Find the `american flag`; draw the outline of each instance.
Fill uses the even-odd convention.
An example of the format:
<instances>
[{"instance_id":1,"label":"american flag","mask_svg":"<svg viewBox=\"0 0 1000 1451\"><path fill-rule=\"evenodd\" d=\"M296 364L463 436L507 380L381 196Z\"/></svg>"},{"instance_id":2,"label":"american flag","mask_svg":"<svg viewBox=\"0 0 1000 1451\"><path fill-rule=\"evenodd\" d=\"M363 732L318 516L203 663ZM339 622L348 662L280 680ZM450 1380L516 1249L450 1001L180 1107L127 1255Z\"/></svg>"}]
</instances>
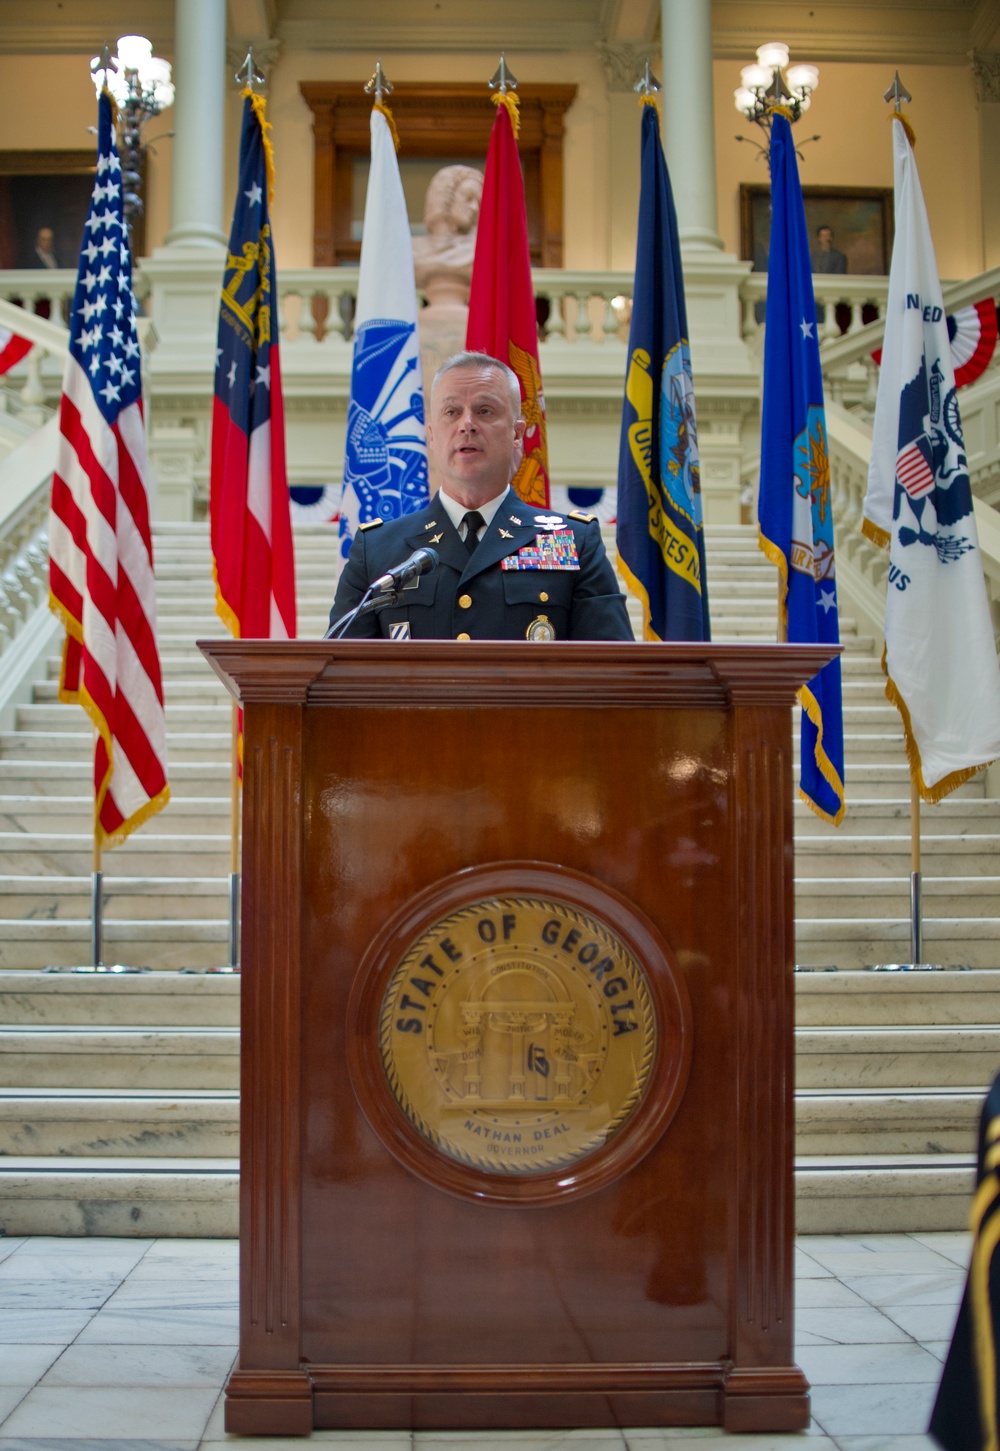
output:
<instances>
[{"instance_id":1,"label":"american flag","mask_svg":"<svg viewBox=\"0 0 1000 1451\"><path fill-rule=\"evenodd\" d=\"M102 846L118 843L169 801L162 680L156 638L155 589L149 515L150 474L146 452L131 256L124 219L121 168L115 145L110 98L106 91L99 99L97 172L80 254L60 412L60 443L53 483L49 532L51 606L66 626L59 699L82 704L98 733L94 759L95 835Z\"/></svg>"},{"instance_id":2,"label":"american flag","mask_svg":"<svg viewBox=\"0 0 1000 1451\"><path fill-rule=\"evenodd\" d=\"M294 560L285 460L284 422L276 330L278 319L274 255L269 216L273 170L263 98L245 90L238 187L222 288L217 344L212 433L210 511L217 612L237 638L294 638L296 631Z\"/></svg>"}]
</instances>

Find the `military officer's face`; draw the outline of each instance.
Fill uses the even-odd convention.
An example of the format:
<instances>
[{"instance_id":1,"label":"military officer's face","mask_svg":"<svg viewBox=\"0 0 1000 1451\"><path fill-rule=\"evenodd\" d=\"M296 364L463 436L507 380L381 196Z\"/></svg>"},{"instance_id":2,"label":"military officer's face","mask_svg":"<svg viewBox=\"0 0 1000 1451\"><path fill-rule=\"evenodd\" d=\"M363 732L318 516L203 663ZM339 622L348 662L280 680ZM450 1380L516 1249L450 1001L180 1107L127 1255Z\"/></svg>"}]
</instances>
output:
<instances>
[{"instance_id":1,"label":"military officer's face","mask_svg":"<svg viewBox=\"0 0 1000 1451\"><path fill-rule=\"evenodd\" d=\"M473 366L451 368L440 380L432 398L427 438L431 458L449 495L472 509L501 493L510 481L515 448L525 431L524 419L515 419L506 379L499 371L487 367Z\"/></svg>"}]
</instances>

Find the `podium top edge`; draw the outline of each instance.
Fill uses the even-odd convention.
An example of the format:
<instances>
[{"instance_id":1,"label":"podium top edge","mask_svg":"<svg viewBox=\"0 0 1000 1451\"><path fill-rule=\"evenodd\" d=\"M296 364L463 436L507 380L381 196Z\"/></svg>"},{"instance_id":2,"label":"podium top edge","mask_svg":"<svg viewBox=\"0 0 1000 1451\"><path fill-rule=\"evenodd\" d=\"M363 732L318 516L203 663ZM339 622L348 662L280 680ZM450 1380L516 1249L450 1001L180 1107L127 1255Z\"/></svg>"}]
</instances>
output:
<instances>
[{"instance_id":1,"label":"podium top edge","mask_svg":"<svg viewBox=\"0 0 1000 1451\"><path fill-rule=\"evenodd\" d=\"M550 642L504 641L272 640L207 639L195 642L231 694L243 706L251 703L470 708L481 706L702 706L719 709L738 704L791 705L799 688L842 651L837 645L554 641Z\"/></svg>"}]
</instances>

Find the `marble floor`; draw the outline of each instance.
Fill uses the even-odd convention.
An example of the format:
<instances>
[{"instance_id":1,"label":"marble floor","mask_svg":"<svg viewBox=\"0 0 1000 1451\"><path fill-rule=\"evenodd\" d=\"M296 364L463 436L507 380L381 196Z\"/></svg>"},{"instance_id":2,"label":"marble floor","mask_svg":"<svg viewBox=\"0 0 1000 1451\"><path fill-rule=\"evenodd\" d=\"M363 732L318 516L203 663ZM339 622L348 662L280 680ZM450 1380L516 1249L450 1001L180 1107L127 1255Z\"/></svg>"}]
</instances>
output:
<instances>
[{"instance_id":1,"label":"marble floor","mask_svg":"<svg viewBox=\"0 0 1000 1451\"><path fill-rule=\"evenodd\" d=\"M223 1431L221 1388L234 1360L237 1336L237 1248L234 1241L0 1238L0 1451L218 1451L239 1441ZM970 1239L961 1233L800 1237L796 1247L797 1359L812 1384L813 1426L803 1435L728 1436L716 1430L627 1429L618 1431L447 1433L316 1432L312 1439L348 1451L461 1451L465 1448L510 1448L517 1451L668 1451L723 1451L774 1451L797 1446L803 1451L921 1451L934 1445L924 1433L962 1289ZM309 1444L298 1439L254 1438L245 1443L261 1451Z\"/></svg>"}]
</instances>

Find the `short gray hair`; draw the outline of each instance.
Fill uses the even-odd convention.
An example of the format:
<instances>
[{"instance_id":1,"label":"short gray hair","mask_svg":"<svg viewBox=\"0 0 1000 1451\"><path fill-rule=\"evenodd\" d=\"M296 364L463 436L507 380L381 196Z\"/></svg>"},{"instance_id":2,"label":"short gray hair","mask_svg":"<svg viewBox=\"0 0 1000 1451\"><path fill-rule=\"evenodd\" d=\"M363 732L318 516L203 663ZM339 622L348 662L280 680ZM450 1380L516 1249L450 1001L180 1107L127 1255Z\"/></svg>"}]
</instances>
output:
<instances>
[{"instance_id":1,"label":"short gray hair","mask_svg":"<svg viewBox=\"0 0 1000 1451\"><path fill-rule=\"evenodd\" d=\"M488 368L503 374L509 390L513 414L515 421L522 417L520 384L517 376L511 368L500 360L486 353L475 351L463 351L449 357L439 368L434 376L431 387L431 399L443 375L454 369L473 367Z\"/></svg>"}]
</instances>

